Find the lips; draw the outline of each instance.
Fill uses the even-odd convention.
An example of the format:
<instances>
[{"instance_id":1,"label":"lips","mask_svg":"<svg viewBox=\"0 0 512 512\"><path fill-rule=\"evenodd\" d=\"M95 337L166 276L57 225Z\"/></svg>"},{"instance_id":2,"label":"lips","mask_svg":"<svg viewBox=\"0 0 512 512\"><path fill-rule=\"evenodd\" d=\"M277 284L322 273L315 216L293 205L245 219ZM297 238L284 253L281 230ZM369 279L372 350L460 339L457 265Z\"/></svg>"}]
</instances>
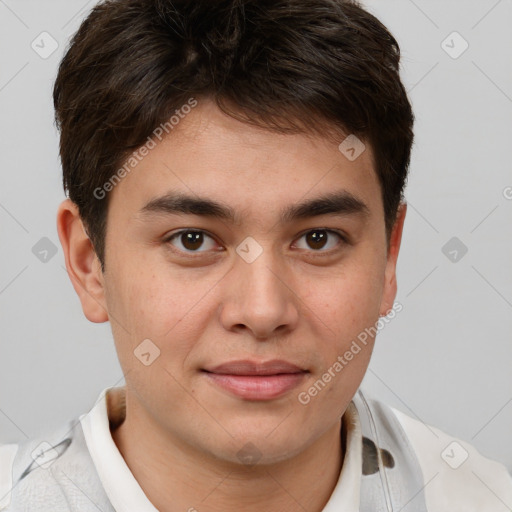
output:
<instances>
[{"instance_id":1,"label":"lips","mask_svg":"<svg viewBox=\"0 0 512 512\"><path fill-rule=\"evenodd\" d=\"M246 360L239 360L221 364L205 371L218 374L241 375L251 376L260 375L272 375L298 373L306 371L296 365L283 360L273 360L265 362L258 362Z\"/></svg>"},{"instance_id":2,"label":"lips","mask_svg":"<svg viewBox=\"0 0 512 512\"><path fill-rule=\"evenodd\" d=\"M205 375L211 383L232 395L248 400L269 400L278 398L298 386L308 372L296 365L283 360L274 360L263 362L244 360L238 360L204 369Z\"/></svg>"}]
</instances>

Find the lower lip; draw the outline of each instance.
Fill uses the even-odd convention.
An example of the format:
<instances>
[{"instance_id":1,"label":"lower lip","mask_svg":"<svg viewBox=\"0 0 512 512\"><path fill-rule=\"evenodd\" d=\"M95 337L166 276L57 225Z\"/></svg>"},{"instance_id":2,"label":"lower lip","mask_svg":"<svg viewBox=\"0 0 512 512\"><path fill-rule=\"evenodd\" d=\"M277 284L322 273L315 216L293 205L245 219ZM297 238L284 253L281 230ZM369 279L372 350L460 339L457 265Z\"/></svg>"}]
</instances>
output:
<instances>
[{"instance_id":1,"label":"lower lip","mask_svg":"<svg viewBox=\"0 0 512 512\"><path fill-rule=\"evenodd\" d=\"M206 374L210 380L220 387L239 397L250 400L268 400L277 398L299 385L305 376L305 372L283 374L271 375L249 376L221 374L206 372Z\"/></svg>"}]
</instances>

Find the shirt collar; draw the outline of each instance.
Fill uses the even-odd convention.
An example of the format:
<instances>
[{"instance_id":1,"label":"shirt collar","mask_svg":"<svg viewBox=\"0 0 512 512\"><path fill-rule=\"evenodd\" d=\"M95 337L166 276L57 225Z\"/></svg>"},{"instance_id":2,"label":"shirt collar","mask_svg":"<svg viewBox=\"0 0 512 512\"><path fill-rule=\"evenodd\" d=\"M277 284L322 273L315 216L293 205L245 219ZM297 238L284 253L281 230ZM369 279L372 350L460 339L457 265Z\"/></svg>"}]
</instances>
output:
<instances>
[{"instance_id":1,"label":"shirt collar","mask_svg":"<svg viewBox=\"0 0 512 512\"><path fill-rule=\"evenodd\" d=\"M108 497L114 509L118 512L138 511L143 512L159 512L149 500L131 472L113 440L110 430L110 421L117 421L114 416L109 417L109 413L115 412L114 406L107 411L107 392L112 398L121 396L119 389L124 393L124 388L106 388L100 394L96 403L90 411L79 418L82 426L86 443L101 482ZM117 414L122 410L118 408Z\"/></svg>"},{"instance_id":2,"label":"shirt collar","mask_svg":"<svg viewBox=\"0 0 512 512\"><path fill-rule=\"evenodd\" d=\"M100 394L96 403L88 413L79 416L87 446L101 482L110 501L117 512L159 512L149 500L131 472L112 438L110 428L123 422L125 414L124 405L125 387L105 388ZM342 433L345 437L345 451L342 469L335 488L322 512L336 512L340 510L347 512L358 512L362 462L362 437L359 416L354 402L350 402L342 419Z\"/></svg>"}]
</instances>

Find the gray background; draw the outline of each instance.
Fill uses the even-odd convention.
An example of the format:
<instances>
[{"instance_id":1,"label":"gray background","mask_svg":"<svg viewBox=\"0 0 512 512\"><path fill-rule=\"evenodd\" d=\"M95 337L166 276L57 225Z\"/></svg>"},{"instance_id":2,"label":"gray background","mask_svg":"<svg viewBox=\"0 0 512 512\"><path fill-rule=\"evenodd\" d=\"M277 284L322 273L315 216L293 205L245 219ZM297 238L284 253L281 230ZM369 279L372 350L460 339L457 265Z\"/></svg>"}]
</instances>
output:
<instances>
[{"instance_id":1,"label":"gray background","mask_svg":"<svg viewBox=\"0 0 512 512\"><path fill-rule=\"evenodd\" d=\"M403 77L416 113L416 140L406 195L409 205L398 268L398 299L404 310L378 335L378 343L363 386L370 393L410 415L475 445L484 455L499 460L512 469L512 236L512 176L510 160L512 117L512 0L447 1L407 0L372 0L363 3L392 30L402 47ZM0 293L1 348L0 357L0 443L32 437L90 409L102 388L124 383L108 324L92 324L83 316L79 302L66 273L55 220L58 205L64 198L58 154L58 140L52 117L51 88L61 56L69 38L94 3L71 0L0 0L0 139L1 149L0 228L1 232ZM58 49L46 59L41 58L30 45L45 30L58 42ZM58 252L43 263L31 250L44 236L54 243ZM464 46L459 36L449 36L456 30L469 45L466 51L454 59ZM456 237L455 245L441 250L452 237ZM462 257L461 243L468 249Z\"/></svg>"}]
</instances>

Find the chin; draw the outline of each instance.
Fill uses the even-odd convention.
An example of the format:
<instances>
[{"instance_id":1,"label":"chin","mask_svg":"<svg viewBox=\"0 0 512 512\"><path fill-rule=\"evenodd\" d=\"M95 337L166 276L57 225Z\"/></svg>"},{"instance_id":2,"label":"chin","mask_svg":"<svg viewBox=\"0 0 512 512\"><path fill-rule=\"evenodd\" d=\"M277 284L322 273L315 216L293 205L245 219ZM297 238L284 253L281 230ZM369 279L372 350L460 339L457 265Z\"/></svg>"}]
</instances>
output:
<instances>
[{"instance_id":1,"label":"chin","mask_svg":"<svg viewBox=\"0 0 512 512\"><path fill-rule=\"evenodd\" d=\"M227 462L249 466L258 466L275 464L291 458L300 453L309 444L306 439L300 439L291 436L289 432L285 432L269 434L275 428L275 424L270 428L266 428L238 431L236 434L232 432L233 438L229 444L221 452L216 454L216 456L223 459ZM220 446L218 444L211 449L218 451Z\"/></svg>"}]
</instances>

